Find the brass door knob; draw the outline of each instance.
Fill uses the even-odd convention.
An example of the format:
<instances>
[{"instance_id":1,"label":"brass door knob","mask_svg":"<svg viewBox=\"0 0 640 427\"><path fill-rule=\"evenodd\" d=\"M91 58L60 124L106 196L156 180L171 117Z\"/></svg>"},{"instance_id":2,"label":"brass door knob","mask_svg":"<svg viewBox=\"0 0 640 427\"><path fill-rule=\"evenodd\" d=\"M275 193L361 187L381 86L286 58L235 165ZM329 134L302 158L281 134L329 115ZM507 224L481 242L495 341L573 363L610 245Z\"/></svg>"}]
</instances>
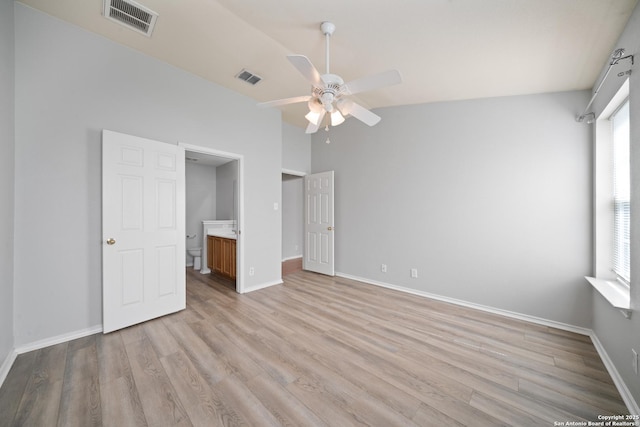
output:
<instances>
[{"instance_id":1,"label":"brass door knob","mask_svg":"<svg viewBox=\"0 0 640 427\"><path fill-rule=\"evenodd\" d=\"M326 228L328 229L326 230L330 231L334 230L334 228L330 226Z\"/></svg>"},{"instance_id":2,"label":"brass door knob","mask_svg":"<svg viewBox=\"0 0 640 427\"><path fill-rule=\"evenodd\" d=\"M116 243L115 239L111 238L110 238L105 242L109 245L114 245Z\"/></svg>"}]
</instances>

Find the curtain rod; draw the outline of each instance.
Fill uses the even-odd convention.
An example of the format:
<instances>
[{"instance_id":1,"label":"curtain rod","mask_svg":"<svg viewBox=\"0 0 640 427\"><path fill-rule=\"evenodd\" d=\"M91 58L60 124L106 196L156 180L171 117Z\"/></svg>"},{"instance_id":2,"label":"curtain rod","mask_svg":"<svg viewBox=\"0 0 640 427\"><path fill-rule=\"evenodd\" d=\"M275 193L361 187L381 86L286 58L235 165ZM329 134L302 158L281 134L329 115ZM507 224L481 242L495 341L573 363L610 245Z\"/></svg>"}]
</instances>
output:
<instances>
[{"instance_id":1,"label":"curtain rod","mask_svg":"<svg viewBox=\"0 0 640 427\"><path fill-rule=\"evenodd\" d=\"M626 59L631 59L631 65L635 64L634 63L634 55L623 56L625 52L625 48L619 48L614 51L612 55L611 60L605 73L602 79L593 94L582 115L576 117L576 121L583 122L587 116L591 116L587 121L588 124L590 124L594 121L595 117L595 112L587 112L591 106L597 96L599 92L610 72L613 67L619 63L619 61ZM619 76L630 73L630 71L618 74Z\"/></svg>"}]
</instances>

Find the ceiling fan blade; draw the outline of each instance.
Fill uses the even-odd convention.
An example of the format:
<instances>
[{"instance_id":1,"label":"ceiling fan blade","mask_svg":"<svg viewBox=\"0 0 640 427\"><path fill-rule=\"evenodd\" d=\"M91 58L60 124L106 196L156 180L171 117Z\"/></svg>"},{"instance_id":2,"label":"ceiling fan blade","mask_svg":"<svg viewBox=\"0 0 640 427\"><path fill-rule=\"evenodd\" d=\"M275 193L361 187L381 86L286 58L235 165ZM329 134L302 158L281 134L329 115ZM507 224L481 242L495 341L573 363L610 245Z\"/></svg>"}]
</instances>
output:
<instances>
[{"instance_id":1,"label":"ceiling fan blade","mask_svg":"<svg viewBox=\"0 0 640 427\"><path fill-rule=\"evenodd\" d=\"M401 83L402 79L399 70L388 70L388 71L354 80L345 84L347 94L355 94Z\"/></svg>"},{"instance_id":2,"label":"ceiling fan blade","mask_svg":"<svg viewBox=\"0 0 640 427\"><path fill-rule=\"evenodd\" d=\"M343 115L350 115L361 121L369 126L373 126L378 123L382 119L380 117L369 110L354 102L350 100L341 100L338 106Z\"/></svg>"},{"instance_id":3,"label":"ceiling fan blade","mask_svg":"<svg viewBox=\"0 0 640 427\"><path fill-rule=\"evenodd\" d=\"M295 103L306 102L308 101L313 97L309 96L298 96L300 97L295 97L276 100L266 102L258 103L257 106L261 108L274 107L286 105Z\"/></svg>"},{"instance_id":4,"label":"ceiling fan blade","mask_svg":"<svg viewBox=\"0 0 640 427\"><path fill-rule=\"evenodd\" d=\"M287 55L287 58L296 69L315 87L319 88L323 87L323 83L317 70L311 62L306 56L302 55Z\"/></svg>"}]
</instances>

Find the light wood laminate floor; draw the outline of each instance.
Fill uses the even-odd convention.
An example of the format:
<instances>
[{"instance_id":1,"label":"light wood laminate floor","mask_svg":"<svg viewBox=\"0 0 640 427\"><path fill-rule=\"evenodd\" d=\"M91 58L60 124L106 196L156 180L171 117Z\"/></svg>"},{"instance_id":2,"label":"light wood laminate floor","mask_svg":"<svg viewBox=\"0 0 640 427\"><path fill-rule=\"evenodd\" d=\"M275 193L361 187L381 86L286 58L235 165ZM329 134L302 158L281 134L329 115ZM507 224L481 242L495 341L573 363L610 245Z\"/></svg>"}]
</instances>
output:
<instances>
[{"instance_id":1,"label":"light wood laminate floor","mask_svg":"<svg viewBox=\"0 0 640 427\"><path fill-rule=\"evenodd\" d=\"M554 426L554 422L596 420L598 416L628 413L619 394L588 337L342 279L301 272L286 276L285 284L242 295L208 277L188 269L187 310L107 335L99 334L19 355L0 391L0 426L205 426L228 425L263 426L342 426L359 425L390 426Z\"/></svg>"}]
</instances>

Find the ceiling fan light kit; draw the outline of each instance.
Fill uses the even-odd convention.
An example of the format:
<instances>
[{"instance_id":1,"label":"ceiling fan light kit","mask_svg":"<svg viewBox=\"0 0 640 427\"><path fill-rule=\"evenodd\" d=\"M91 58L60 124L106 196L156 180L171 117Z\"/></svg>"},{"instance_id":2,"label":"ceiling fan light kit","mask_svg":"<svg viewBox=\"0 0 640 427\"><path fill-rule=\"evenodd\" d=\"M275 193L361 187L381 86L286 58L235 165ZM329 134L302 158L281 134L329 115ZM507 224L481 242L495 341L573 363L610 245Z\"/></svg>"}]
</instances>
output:
<instances>
[{"instance_id":1,"label":"ceiling fan light kit","mask_svg":"<svg viewBox=\"0 0 640 427\"><path fill-rule=\"evenodd\" d=\"M257 104L261 107L274 107L303 102L308 102L309 112L304 116L309 122L305 133L315 133L320 127L325 116L329 114L331 126L337 126L344 122L346 117L353 117L370 126L377 124L382 119L374 113L350 99L347 96L401 83L400 73L396 70L392 70L358 79L347 83L338 75L330 73L330 38L336 28L332 22L323 22L320 28L326 39L326 73L321 75L307 57L302 55L288 55L287 58L290 62L312 86L311 96L302 96L271 101Z\"/></svg>"},{"instance_id":2,"label":"ceiling fan light kit","mask_svg":"<svg viewBox=\"0 0 640 427\"><path fill-rule=\"evenodd\" d=\"M331 125L335 127L341 124L345 121L345 119L338 109L335 109L331 114Z\"/></svg>"},{"instance_id":3,"label":"ceiling fan light kit","mask_svg":"<svg viewBox=\"0 0 640 427\"><path fill-rule=\"evenodd\" d=\"M311 124L318 125L324 116L324 111L321 112L323 113L311 111L305 115L305 117Z\"/></svg>"}]
</instances>

